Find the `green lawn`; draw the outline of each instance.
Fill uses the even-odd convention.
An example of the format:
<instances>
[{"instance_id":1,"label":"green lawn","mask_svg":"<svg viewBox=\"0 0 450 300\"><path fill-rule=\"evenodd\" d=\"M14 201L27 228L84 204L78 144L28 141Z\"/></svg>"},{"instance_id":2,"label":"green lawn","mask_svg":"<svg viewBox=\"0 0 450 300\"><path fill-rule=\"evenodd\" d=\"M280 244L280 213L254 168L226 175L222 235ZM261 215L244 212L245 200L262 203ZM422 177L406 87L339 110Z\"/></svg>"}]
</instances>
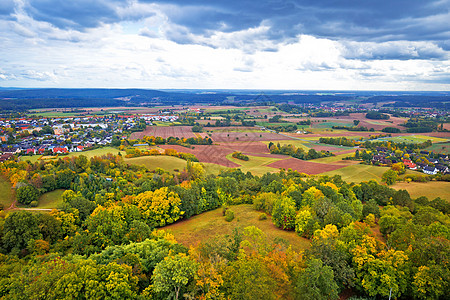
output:
<instances>
[{"instance_id":1,"label":"green lawn","mask_svg":"<svg viewBox=\"0 0 450 300\"><path fill-rule=\"evenodd\" d=\"M444 182L433 181L425 183L413 182L407 183L403 182L397 183L391 187L398 190L401 189L406 189L410 194L412 198L416 198L422 196L426 196L431 200L437 197L450 201L450 182Z\"/></svg>"},{"instance_id":2,"label":"green lawn","mask_svg":"<svg viewBox=\"0 0 450 300\"><path fill-rule=\"evenodd\" d=\"M239 169L240 169L245 173L249 171L253 174L259 176L263 175L268 172L277 172L279 170L271 167L267 167L267 165L280 160L279 158L262 157L252 156L249 155L249 160L247 161L240 160L232 157L232 154L225 156L231 161L236 163L240 165Z\"/></svg>"},{"instance_id":3,"label":"green lawn","mask_svg":"<svg viewBox=\"0 0 450 300\"><path fill-rule=\"evenodd\" d=\"M0 176L0 204L2 204L3 205L5 209L9 207L15 199L14 194L12 190L11 184L4 178Z\"/></svg>"},{"instance_id":4,"label":"green lawn","mask_svg":"<svg viewBox=\"0 0 450 300\"><path fill-rule=\"evenodd\" d=\"M294 250L299 251L306 250L310 245L310 241L299 236L294 231L284 231L276 227L272 222L270 215L266 220L260 221L258 218L261 212L253 210L252 205L237 205L229 208L234 211L235 219L230 222L226 222L222 214L221 208L198 215L193 217L188 220L184 220L167 226L162 229L173 233L177 241L186 246L194 245L199 242L220 238L226 235L232 234L234 228L238 228L242 229L248 226L255 226L260 229L266 234L269 241L282 239L284 243L291 245Z\"/></svg>"},{"instance_id":5,"label":"green lawn","mask_svg":"<svg viewBox=\"0 0 450 300\"><path fill-rule=\"evenodd\" d=\"M41 196L39 200L39 204L37 208L57 208L60 203L61 205L62 201L62 195L65 190L61 189L59 189L54 191L46 193Z\"/></svg>"}]
</instances>

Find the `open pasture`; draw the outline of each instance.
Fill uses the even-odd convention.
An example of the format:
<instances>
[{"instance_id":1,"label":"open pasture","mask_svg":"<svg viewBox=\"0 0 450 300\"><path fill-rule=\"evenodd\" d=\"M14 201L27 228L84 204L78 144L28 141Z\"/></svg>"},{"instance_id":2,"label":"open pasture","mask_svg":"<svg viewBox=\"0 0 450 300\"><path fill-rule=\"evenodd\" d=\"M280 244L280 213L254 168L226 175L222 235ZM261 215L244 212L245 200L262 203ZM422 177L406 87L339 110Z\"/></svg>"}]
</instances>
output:
<instances>
[{"instance_id":1,"label":"open pasture","mask_svg":"<svg viewBox=\"0 0 450 300\"><path fill-rule=\"evenodd\" d=\"M425 149L425 150L432 151L436 153L445 154L449 154L450 152L450 142L446 142L444 143L435 143L431 146Z\"/></svg>"},{"instance_id":2,"label":"open pasture","mask_svg":"<svg viewBox=\"0 0 450 300\"><path fill-rule=\"evenodd\" d=\"M245 161L234 158L229 154L226 158L240 165L238 168L242 170L245 173L250 172L254 175L261 176L268 172L270 173L279 171L275 168L269 167L267 166L284 158L281 156L273 157L269 155L264 157L260 156L256 156L248 155L249 159L248 161Z\"/></svg>"},{"instance_id":3,"label":"open pasture","mask_svg":"<svg viewBox=\"0 0 450 300\"><path fill-rule=\"evenodd\" d=\"M322 174L323 175L330 175L328 176L340 175L344 181L349 182L347 183L353 182L358 183L364 181L377 180L375 181L381 182L381 178L383 173L389 169L388 167L382 167L370 165L357 164L353 164L339 169L329 171Z\"/></svg>"},{"instance_id":4,"label":"open pasture","mask_svg":"<svg viewBox=\"0 0 450 300\"><path fill-rule=\"evenodd\" d=\"M183 170L186 166L186 161L177 157L169 156L160 155L156 156L146 156L131 158L125 158L124 161L125 163L145 166L150 170L155 170L156 168L160 168L172 173L177 173Z\"/></svg>"},{"instance_id":5,"label":"open pasture","mask_svg":"<svg viewBox=\"0 0 450 300\"><path fill-rule=\"evenodd\" d=\"M424 135L403 135L405 136L401 136L389 137L380 139L380 140L393 141L391 142L402 143L422 143L430 139L433 143L444 142L448 141L448 139L441 138L428 136Z\"/></svg>"},{"instance_id":6,"label":"open pasture","mask_svg":"<svg viewBox=\"0 0 450 300\"><path fill-rule=\"evenodd\" d=\"M450 182L435 181L431 181L426 183L414 182L408 182L410 183L403 182L399 182L392 186L395 190L403 189L407 190L412 198L416 198L422 196L426 196L430 200L435 199L433 198L439 197L448 201L450 201Z\"/></svg>"},{"instance_id":7,"label":"open pasture","mask_svg":"<svg viewBox=\"0 0 450 300\"><path fill-rule=\"evenodd\" d=\"M284 244L292 246L292 250L301 251L309 248L310 244L309 240L301 237L293 231L285 231L278 228L272 223L270 215L266 220L261 221L258 219L261 212L253 210L252 205L237 205L229 208L234 211L235 218L232 222L227 222L222 215L222 208L220 208L194 216L187 220L182 220L173 224L164 227L162 230L170 232L174 235L177 241L187 247L194 245L200 242L206 242L220 239L225 237L225 235L232 235L234 228L239 228L242 233L243 228L250 226L255 226L265 233L269 242L279 241L282 240Z\"/></svg>"},{"instance_id":8,"label":"open pasture","mask_svg":"<svg viewBox=\"0 0 450 300\"><path fill-rule=\"evenodd\" d=\"M13 190L11 185L5 178L1 177L0 178L0 204L2 204L4 208L5 209L9 207L14 202L15 198Z\"/></svg>"}]
</instances>

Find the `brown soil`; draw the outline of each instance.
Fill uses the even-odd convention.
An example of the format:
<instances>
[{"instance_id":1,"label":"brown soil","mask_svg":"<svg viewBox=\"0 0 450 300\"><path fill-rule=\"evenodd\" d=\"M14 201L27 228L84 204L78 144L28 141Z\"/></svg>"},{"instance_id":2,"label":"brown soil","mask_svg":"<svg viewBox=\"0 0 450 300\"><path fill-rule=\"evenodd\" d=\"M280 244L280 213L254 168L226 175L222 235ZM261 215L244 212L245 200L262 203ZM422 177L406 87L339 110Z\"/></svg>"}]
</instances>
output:
<instances>
[{"instance_id":1,"label":"brown soil","mask_svg":"<svg viewBox=\"0 0 450 300\"><path fill-rule=\"evenodd\" d=\"M327 164L317 163L305 161L299 159L293 158L282 160L267 165L268 167L279 168L289 169L290 168L299 172L310 174L317 174L342 168L346 165Z\"/></svg>"}]
</instances>

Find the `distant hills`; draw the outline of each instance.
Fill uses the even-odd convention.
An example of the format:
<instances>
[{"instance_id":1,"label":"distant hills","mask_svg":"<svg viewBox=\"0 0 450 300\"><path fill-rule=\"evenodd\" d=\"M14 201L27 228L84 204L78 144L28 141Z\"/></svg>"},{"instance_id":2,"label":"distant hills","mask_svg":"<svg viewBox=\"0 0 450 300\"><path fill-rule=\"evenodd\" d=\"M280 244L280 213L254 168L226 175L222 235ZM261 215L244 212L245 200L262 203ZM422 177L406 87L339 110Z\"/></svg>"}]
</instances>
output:
<instances>
[{"instance_id":1,"label":"distant hills","mask_svg":"<svg viewBox=\"0 0 450 300\"><path fill-rule=\"evenodd\" d=\"M22 110L40 108L87 107L133 106L140 105L150 106L155 105L167 105L201 103L247 105L253 103L285 102L296 103L318 103L326 101L335 101L356 100L364 102L393 102L390 106L425 106L447 108L450 101L450 92L389 92L379 91L373 92L365 91L283 91L267 90L263 91L257 90L163 90L141 89L59 89L55 88L37 89L0 88L0 110Z\"/></svg>"}]
</instances>

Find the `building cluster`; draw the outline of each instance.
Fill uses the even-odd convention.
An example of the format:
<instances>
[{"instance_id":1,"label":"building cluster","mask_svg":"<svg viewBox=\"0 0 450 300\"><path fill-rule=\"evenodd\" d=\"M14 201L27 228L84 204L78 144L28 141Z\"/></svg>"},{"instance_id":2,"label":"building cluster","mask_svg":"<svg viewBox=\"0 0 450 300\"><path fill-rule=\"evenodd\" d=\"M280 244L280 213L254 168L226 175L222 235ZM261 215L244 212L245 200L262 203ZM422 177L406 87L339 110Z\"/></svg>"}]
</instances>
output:
<instances>
[{"instance_id":1,"label":"building cluster","mask_svg":"<svg viewBox=\"0 0 450 300\"><path fill-rule=\"evenodd\" d=\"M373 155L372 159L372 163L376 165L383 165L390 166L393 164L401 162L405 165L405 167L411 170L417 170L429 175L434 175L438 173L446 174L449 173L449 167L450 163L448 154L435 154L429 151L423 150L417 153L411 150L405 150L405 154L408 156L397 157L393 151L387 150L388 148L380 147L375 150L377 150L377 154Z\"/></svg>"}]
</instances>

